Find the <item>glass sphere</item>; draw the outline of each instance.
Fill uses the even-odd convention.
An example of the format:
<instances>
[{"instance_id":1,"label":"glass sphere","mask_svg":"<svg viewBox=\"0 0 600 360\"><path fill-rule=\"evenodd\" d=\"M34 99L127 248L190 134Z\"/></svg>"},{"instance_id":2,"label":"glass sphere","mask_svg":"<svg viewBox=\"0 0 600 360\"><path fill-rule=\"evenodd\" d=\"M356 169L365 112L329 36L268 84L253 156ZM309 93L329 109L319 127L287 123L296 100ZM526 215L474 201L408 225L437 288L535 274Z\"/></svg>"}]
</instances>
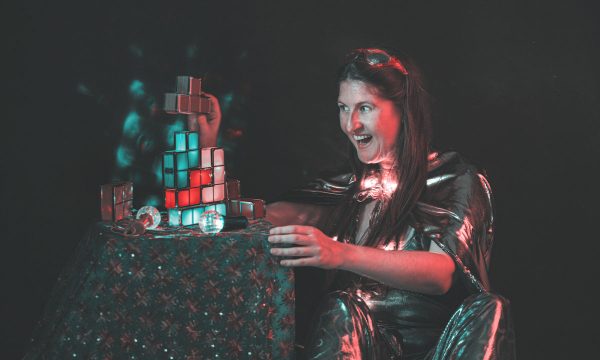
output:
<instances>
[{"instance_id":1,"label":"glass sphere","mask_svg":"<svg viewBox=\"0 0 600 360\"><path fill-rule=\"evenodd\" d=\"M213 210L207 210L201 214L199 220L199 224L200 230L204 233L213 235L219 232L223 229L224 223L224 219L217 211Z\"/></svg>"},{"instance_id":2,"label":"glass sphere","mask_svg":"<svg viewBox=\"0 0 600 360\"><path fill-rule=\"evenodd\" d=\"M150 221L146 224L144 224L146 229L153 229L157 228L161 221L161 216L159 211L155 207L151 206L144 206L139 209L136 215L136 219L143 219L141 220L149 219Z\"/></svg>"}]
</instances>

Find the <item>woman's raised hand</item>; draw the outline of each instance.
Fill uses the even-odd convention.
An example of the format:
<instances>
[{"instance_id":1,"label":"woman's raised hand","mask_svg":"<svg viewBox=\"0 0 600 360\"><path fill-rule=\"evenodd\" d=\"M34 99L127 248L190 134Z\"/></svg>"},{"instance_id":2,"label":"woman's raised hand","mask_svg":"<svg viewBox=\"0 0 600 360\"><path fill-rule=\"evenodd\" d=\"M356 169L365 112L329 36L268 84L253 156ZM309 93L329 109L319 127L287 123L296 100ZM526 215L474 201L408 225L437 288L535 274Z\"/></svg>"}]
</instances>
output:
<instances>
[{"instance_id":1,"label":"woman's raised hand","mask_svg":"<svg viewBox=\"0 0 600 360\"><path fill-rule=\"evenodd\" d=\"M280 264L284 266L312 266L327 269L338 268L342 262L342 254L344 245L323 234L319 229L311 226L291 225L287 226L275 227L270 230L268 241L273 244L290 244L295 246L284 248L271 248L271 254L278 256L292 257L294 259L287 259L281 260Z\"/></svg>"},{"instance_id":2,"label":"woman's raised hand","mask_svg":"<svg viewBox=\"0 0 600 360\"><path fill-rule=\"evenodd\" d=\"M217 146L218 133L222 116L218 99L213 94L203 93L204 96L208 97L211 104L211 112L207 114L192 114L188 115L188 131L198 131L199 133L200 147L213 147Z\"/></svg>"}]
</instances>

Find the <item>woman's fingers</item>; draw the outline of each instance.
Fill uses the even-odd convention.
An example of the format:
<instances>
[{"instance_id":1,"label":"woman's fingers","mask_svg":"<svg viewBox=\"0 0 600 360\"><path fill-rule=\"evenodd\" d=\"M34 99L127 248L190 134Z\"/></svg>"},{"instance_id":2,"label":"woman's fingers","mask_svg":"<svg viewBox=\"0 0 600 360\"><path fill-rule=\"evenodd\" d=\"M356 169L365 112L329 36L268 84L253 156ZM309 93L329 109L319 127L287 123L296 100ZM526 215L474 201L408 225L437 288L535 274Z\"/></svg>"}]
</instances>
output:
<instances>
[{"instance_id":1,"label":"woman's fingers","mask_svg":"<svg viewBox=\"0 0 600 360\"><path fill-rule=\"evenodd\" d=\"M295 234L285 234L283 235L269 235L267 240L271 243L292 244L303 245L308 245L312 243L311 239L307 235Z\"/></svg>"},{"instance_id":2,"label":"woman's fingers","mask_svg":"<svg viewBox=\"0 0 600 360\"><path fill-rule=\"evenodd\" d=\"M271 255L282 256L305 257L314 255L314 250L310 247L302 246L297 247L285 248L271 248Z\"/></svg>"},{"instance_id":3,"label":"woman's fingers","mask_svg":"<svg viewBox=\"0 0 600 360\"><path fill-rule=\"evenodd\" d=\"M292 234L296 234L313 235L316 230L313 226L292 225L276 227L270 229L270 235Z\"/></svg>"},{"instance_id":4,"label":"woman's fingers","mask_svg":"<svg viewBox=\"0 0 600 360\"><path fill-rule=\"evenodd\" d=\"M290 267L311 266L315 266L317 263L314 257L303 257L305 258L293 259L280 260L280 265Z\"/></svg>"}]
</instances>

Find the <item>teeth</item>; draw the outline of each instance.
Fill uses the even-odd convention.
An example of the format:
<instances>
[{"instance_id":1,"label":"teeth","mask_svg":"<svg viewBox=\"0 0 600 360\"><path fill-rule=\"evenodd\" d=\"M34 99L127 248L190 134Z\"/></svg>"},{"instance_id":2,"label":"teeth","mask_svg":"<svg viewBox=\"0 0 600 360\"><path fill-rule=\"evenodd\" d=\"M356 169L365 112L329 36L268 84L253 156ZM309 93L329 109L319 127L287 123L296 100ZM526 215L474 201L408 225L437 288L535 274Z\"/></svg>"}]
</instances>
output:
<instances>
[{"instance_id":1,"label":"teeth","mask_svg":"<svg viewBox=\"0 0 600 360\"><path fill-rule=\"evenodd\" d=\"M364 140L368 138L370 138L370 136L366 135L353 135L353 139L354 137L355 141L359 141Z\"/></svg>"}]
</instances>

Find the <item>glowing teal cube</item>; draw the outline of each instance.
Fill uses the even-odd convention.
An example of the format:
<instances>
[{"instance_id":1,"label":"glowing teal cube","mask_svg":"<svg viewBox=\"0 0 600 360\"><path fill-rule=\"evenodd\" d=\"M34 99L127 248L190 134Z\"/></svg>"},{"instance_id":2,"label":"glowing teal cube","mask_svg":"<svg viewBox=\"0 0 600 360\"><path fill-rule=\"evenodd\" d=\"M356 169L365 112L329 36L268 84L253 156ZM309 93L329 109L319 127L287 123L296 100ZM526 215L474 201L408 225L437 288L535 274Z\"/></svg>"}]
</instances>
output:
<instances>
[{"instance_id":1,"label":"glowing teal cube","mask_svg":"<svg viewBox=\"0 0 600 360\"><path fill-rule=\"evenodd\" d=\"M199 150L189 150L188 153L188 164L190 168L194 168L199 166Z\"/></svg>"},{"instance_id":2,"label":"glowing teal cube","mask_svg":"<svg viewBox=\"0 0 600 360\"><path fill-rule=\"evenodd\" d=\"M225 216L227 215L226 208L226 204L224 203L220 203L213 206L215 206L215 209L220 215Z\"/></svg>"},{"instance_id":3,"label":"glowing teal cube","mask_svg":"<svg viewBox=\"0 0 600 360\"><path fill-rule=\"evenodd\" d=\"M188 153L187 151L184 151L180 152L176 152L176 165L175 163L177 171L183 170L187 170L189 167Z\"/></svg>"},{"instance_id":4,"label":"glowing teal cube","mask_svg":"<svg viewBox=\"0 0 600 360\"><path fill-rule=\"evenodd\" d=\"M184 188L189 186L189 177L188 170L190 166L189 163L189 155L188 151L168 151L163 154L163 183L166 188ZM195 153L196 161L197 163L197 150L193 150Z\"/></svg>"},{"instance_id":5,"label":"glowing teal cube","mask_svg":"<svg viewBox=\"0 0 600 360\"><path fill-rule=\"evenodd\" d=\"M181 222L183 226L187 226L192 225L194 224L193 217L194 208L187 208L182 210L181 211Z\"/></svg>"},{"instance_id":6,"label":"glowing teal cube","mask_svg":"<svg viewBox=\"0 0 600 360\"><path fill-rule=\"evenodd\" d=\"M182 171L178 171L177 174L177 182L176 187L179 188L185 188L189 186L189 180L188 171L186 170Z\"/></svg>"},{"instance_id":7,"label":"glowing teal cube","mask_svg":"<svg viewBox=\"0 0 600 360\"><path fill-rule=\"evenodd\" d=\"M201 207L197 207L193 209L193 220L196 225L199 222L200 216L204 211L204 207L202 205Z\"/></svg>"},{"instance_id":8,"label":"glowing teal cube","mask_svg":"<svg viewBox=\"0 0 600 360\"><path fill-rule=\"evenodd\" d=\"M169 226L180 226L181 224L181 211L178 209L168 209L168 218Z\"/></svg>"},{"instance_id":9,"label":"glowing teal cube","mask_svg":"<svg viewBox=\"0 0 600 360\"><path fill-rule=\"evenodd\" d=\"M175 188L175 176L173 172L171 171L165 171L163 175L163 177L164 187L169 188Z\"/></svg>"},{"instance_id":10,"label":"glowing teal cube","mask_svg":"<svg viewBox=\"0 0 600 360\"><path fill-rule=\"evenodd\" d=\"M199 147L199 136L197 132L183 131L179 132L175 132L175 151L197 150Z\"/></svg>"},{"instance_id":11,"label":"glowing teal cube","mask_svg":"<svg viewBox=\"0 0 600 360\"><path fill-rule=\"evenodd\" d=\"M163 164L164 168L173 169L174 169L175 165L174 160L174 155L170 152L166 152L168 153L163 154Z\"/></svg>"}]
</instances>

